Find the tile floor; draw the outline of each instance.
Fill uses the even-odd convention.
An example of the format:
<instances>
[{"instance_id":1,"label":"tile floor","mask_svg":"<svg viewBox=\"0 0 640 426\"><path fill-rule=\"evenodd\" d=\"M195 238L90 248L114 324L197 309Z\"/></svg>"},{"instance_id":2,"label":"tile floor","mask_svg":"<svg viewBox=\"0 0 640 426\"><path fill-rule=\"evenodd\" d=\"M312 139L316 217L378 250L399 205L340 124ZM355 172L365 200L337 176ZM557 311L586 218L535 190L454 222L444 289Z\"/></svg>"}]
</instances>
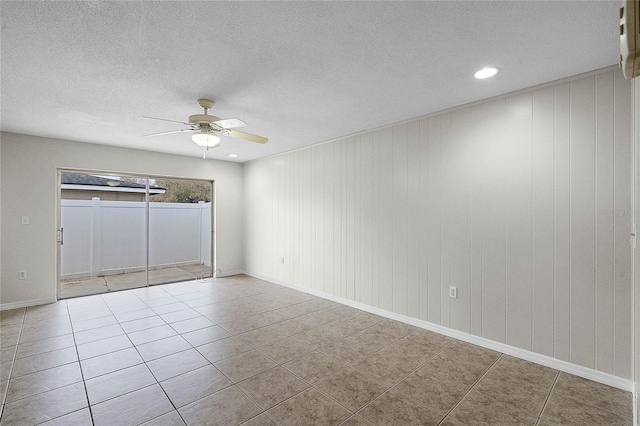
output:
<instances>
[{"instance_id":1,"label":"tile floor","mask_svg":"<svg viewBox=\"0 0 640 426\"><path fill-rule=\"evenodd\" d=\"M629 393L408 325L242 275L203 282L193 281L66 300L52 304L0 313L0 393L3 397L1 425L25 425L45 423L49 425L275 425L422 425L523 424L547 426L556 424L631 425L631 397Z\"/></svg>"}]
</instances>

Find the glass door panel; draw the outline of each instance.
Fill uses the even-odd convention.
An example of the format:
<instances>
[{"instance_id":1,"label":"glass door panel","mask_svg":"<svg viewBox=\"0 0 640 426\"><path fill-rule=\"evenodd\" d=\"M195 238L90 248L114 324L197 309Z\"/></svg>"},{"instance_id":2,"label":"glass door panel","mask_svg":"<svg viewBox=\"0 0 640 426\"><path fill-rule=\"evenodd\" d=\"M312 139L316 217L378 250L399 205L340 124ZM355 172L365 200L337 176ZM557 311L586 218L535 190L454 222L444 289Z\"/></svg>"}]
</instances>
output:
<instances>
[{"instance_id":1,"label":"glass door panel","mask_svg":"<svg viewBox=\"0 0 640 426\"><path fill-rule=\"evenodd\" d=\"M132 176L70 172L61 172L60 221L62 241L60 247L60 281L59 294L60 298L75 297L146 286L146 179Z\"/></svg>"},{"instance_id":2,"label":"glass door panel","mask_svg":"<svg viewBox=\"0 0 640 426\"><path fill-rule=\"evenodd\" d=\"M212 197L212 182L181 179L150 178L150 188L157 187L157 192L150 191L149 204L149 284L154 285L193 280L210 274L212 269L211 239Z\"/></svg>"}]
</instances>

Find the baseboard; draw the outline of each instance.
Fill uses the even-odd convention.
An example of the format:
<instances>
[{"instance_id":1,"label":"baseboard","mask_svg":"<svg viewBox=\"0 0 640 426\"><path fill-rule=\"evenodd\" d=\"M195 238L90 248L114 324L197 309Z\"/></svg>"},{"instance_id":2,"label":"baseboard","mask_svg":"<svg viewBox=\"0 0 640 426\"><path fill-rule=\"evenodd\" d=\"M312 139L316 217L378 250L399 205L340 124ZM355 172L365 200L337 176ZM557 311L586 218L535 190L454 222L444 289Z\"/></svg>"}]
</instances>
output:
<instances>
[{"instance_id":1,"label":"baseboard","mask_svg":"<svg viewBox=\"0 0 640 426\"><path fill-rule=\"evenodd\" d=\"M236 275L240 275L245 274L245 271L243 270L231 270L233 271L228 271L220 272L216 273L216 277L220 277L220 278L232 276Z\"/></svg>"},{"instance_id":2,"label":"baseboard","mask_svg":"<svg viewBox=\"0 0 640 426\"><path fill-rule=\"evenodd\" d=\"M245 270L244 274L263 280L349 306L388 318L393 319L476 345L558 370L591 380L629 392L634 392L634 385L633 381L550 357L477 336L425 321L403 315L319 291L277 281Z\"/></svg>"},{"instance_id":3,"label":"baseboard","mask_svg":"<svg viewBox=\"0 0 640 426\"><path fill-rule=\"evenodd\" d=\"M39 305L53 303L57 302L57 298L45 298L41 299L37 299L10 303L0 304L0 311L2 311Z\"/></svg>"},{"instance_id":4,"label":"baseboard","mask_svg":"<svg viewBox=\"0 0 640 426\"><path fill-rule=\"evenodd\" d=\"M638 384L636 383L634 387L633 396L633 424L636 426L640 426L640 416L638 402L639 395L637 394L639 393L638 388Z\"/></svg>"}]
</instances>

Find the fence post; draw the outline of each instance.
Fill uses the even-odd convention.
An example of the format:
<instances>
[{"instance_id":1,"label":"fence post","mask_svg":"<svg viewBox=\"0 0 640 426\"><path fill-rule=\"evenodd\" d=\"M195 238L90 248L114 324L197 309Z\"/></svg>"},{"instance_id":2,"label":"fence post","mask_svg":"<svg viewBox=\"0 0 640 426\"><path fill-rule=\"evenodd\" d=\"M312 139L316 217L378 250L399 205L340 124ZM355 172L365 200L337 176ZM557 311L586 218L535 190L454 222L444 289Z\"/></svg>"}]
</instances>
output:
<instances>
[{"instance_id":1,"label":"fence post","mask_svg":"<svg viewBox=\"0 0 640 426\"><path fill-rule=\"evenodd\" d=\"M91 254L90 259L91 262L90 269L92 277L98 276L100 269L101 247L101 232L100 197L93 197L91 207L91 221L90 242Z\"/></svg>"}]
</instances>

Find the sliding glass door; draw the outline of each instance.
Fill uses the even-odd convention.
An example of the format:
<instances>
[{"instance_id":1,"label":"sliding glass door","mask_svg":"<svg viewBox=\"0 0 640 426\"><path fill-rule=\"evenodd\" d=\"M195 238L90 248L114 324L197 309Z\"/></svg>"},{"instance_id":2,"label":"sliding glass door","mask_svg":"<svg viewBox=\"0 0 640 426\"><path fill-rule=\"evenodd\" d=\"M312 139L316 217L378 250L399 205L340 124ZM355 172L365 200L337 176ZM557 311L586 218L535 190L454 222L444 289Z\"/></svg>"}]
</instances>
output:
<instances>
[{"instance_id":1,"label":"sliding glass door","mask_svg":"<svg viewBox=\"0 0 640 426\"><path fill-rule=\"evenodd\" d=\"M152 285L191 280L210 273L213 267L212 238L212 218L213 182L112 174L60 171L59 236L59 298L65 298L103 293Z\"/></svg>"}]
</instances>

